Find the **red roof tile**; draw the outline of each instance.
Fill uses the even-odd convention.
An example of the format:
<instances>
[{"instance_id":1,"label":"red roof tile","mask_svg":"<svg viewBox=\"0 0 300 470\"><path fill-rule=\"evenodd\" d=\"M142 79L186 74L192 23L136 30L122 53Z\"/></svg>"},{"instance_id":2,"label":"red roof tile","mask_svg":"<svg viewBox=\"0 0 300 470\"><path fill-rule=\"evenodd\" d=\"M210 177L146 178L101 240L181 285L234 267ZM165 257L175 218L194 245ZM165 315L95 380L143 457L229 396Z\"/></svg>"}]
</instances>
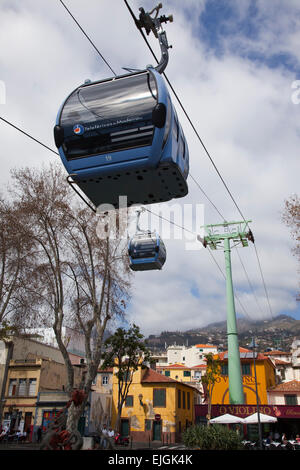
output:
<instances>
[{"instance_id":1,"label":"red roof tile","mask_svg":"<svg viewBox=\"0 0 300 470\"><path fill-rule=\"evenodd\" d=\"M183 385L194 389L195 391L195 387L163 375L159 373L156 372L152 369L147 368L147 369L141 381L141 383L174 383Z\"/></svg>"},{"instance_id":2,"label":"red roof tile","mask_svg":"<svg viewBox=\"0 0 300 470\"><path fill-rule=\"evenodd\" d=\"M170 364L168 365L162 366L158 366L157 369L171 369L169 368L174 369L188 369L190 368L182 364Z\"/></svg>"},{"instance_id":3,"label":"red roof tile","mask_svg":"<svg viewBox=\"0 0 300 470\"><path fill-rule=\"evenodd\" d=\"M291 363L289 362L278 359L274 359L275 364L278 365L291 365Z\"/></svg>"},{"instance_id":4,"label":"red roof tile","mask_svg":"<svg viewBox=\"0 0 300 470\"><path fill-rule=\"evenodd\" d=\"M300 392L300 381L294 380L288 382L282 383L272 388L268 389L268 391L274 392L278 391L285 392Z\"/></svg>"},{"instance_id":5,"label":"red roof tile","mask_svg":"<svg viewBox=\"0 0 300 470\"><path fill-rule=\"evenodd\" d=\"M290 352L276 351L270 351L263 353L267 356L278 355L276 356L281 355L288 356L292 354Z\"/></svg>"},{"instance_id":6,"label":"red roof tile","mask_svg":"<svg viewBox=\"0 0 300 470\"><path fill-rule=\"evenodd\" d=\"M257 353L257 355L256 359L259 360L265 360L270 359L263 353ZM241 347L239 349L240 353L244 353L251 352L249 353L253 352L252 350ZM228 351L225 351L218 354L220 359L220 360L224 360L224 356L227 354L228 356ZM241 360L245 359L247 358L241 358ZM225 358L226 361L229 358ZM249 359L248 357L247 360Z\"/></svg>"}]
</instances>

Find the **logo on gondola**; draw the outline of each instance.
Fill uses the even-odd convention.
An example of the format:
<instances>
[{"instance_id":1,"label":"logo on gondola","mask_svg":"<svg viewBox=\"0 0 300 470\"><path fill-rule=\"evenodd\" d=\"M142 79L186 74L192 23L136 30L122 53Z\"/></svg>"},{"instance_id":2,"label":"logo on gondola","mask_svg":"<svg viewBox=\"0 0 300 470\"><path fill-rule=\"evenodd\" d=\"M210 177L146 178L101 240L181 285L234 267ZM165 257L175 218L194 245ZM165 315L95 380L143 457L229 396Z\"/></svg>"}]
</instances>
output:
<instances>
[{"instance_id":1,"label":"logo on gondola","mask_svg":"<svg viewBox=\"0 0 300 470\"><path fill-rule=\"evenodd\" d=\"M83 126L79 124L77 124L73 127L73 131L76 135L80 135L83 134L85 130Z\"/></svg>"}]
</instances>

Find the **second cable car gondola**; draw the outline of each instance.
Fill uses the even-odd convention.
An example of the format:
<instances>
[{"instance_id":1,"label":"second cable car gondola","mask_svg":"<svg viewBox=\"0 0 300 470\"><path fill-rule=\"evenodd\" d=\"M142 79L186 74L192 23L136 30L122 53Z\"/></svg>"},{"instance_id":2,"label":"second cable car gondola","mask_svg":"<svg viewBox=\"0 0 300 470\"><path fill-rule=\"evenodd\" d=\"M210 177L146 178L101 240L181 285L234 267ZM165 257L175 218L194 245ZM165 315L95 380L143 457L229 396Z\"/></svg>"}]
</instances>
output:
<instances>
[{"instance_id":1,"label":"second cable car gondola","mask_svg":"<svg viewBox=\"0 0 300 470\"><path fill-rule=\"evenodd\" d=\"M69 175L95 206L106 204L105 210L138 204L148 204L166 201L184 196L188 193L187 178L189 170L189 155L187 143L163 78L161 74L168 60L167 53L168 47L164 32L159 35L162 52L162 63L156 68L149 66L145 70L94 82L86 83L75 89L64 102L58 114L54 135L61 159Z\"/></svg>"},{"instance_id":2,"label":"second cable car gondola","mask_svg":"<svg viewBox=\"0 0 300 470\"><path fill-rule=\"evenodd\" d=\"M128 251L130 264L130 268L134 271L161 270L166 260L166 249L162 240L156 232L144 232L142 233L138 233L129 241Z\"/></svg>"}]
</instances>

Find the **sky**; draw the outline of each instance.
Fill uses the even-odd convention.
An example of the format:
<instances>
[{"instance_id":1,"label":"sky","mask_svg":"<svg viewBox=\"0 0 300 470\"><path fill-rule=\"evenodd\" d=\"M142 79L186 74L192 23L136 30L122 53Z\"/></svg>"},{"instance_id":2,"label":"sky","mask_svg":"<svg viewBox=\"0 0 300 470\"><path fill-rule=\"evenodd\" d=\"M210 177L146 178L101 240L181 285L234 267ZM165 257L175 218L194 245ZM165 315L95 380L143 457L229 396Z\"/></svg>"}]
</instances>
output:
<instances>
[{"instance_id":1,"label":"sky","mask_svg":"<svg viewBox=\"0 0 300 470\"><path fill-rule=\"evenodd\" d=\"M141 226L157 230L163 237L167 250L167 260L162 270L136 273L132 277L132 297L127 314L128 323L135 321L145 335L158 334L162 331L186 330L225 320L227 315L223 249L212 253L183 230L153 215L159 214L196 233L203 233L202 225L241 220L241 212L248 221L255 238L255 245L234 247L231 252L237 316L255 320L269 320L283 313L300 320L300 302L296 302L299 280L297 261L291 251L294 245L289 230L282 222L284 201L299 192L300 96L298 92L300 76L300 3L296 0L193 0L168 0L163 2L163 15L173 14L174 21L164 26L171 47L166 74L181 101L209 154L209 158L173 94L170 92L188 143L190 160L189 193L186 197L165 203L147 206L154 214L141 215ZM59 107L70 92L87 79L99 80L111 77L112 73L71 18L59 0L0 0L0 115L55 150L53 131ZM116 73L124 74L124 67L142 69L155 62L133 21L123 0L64 0L66 5ZM32 166L38 167L61 159L0 120L1 162L0 184L3 191L9 182L11 169ZM141 6L148 12L157 4L146 0L128 0L137 17ZM148 36L151 46L158 57L160 53L157 39Z\"/></svg>"}]
</instances>

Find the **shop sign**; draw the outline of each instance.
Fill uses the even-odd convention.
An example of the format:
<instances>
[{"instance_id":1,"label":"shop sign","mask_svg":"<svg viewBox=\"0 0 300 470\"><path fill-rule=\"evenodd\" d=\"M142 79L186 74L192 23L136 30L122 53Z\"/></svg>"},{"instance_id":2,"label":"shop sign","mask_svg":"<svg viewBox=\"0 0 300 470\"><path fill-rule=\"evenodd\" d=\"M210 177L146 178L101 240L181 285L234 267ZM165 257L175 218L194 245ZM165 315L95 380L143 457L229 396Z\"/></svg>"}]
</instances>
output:
<instances>
[{"instance_id":1,"label":"shop sign","mask_svg":"<svg viewBox=\"0 0 300 470\"><path fill-rule=\"evenodd\" d=\"M291 406L285 405L259 405L259 411L264 414L279 418L286 419L300 419L300 405ZM248 416L257 412L257 405L212 405L211 416L216 417L227 413L233 415L243 418ZM207 416L208 406L206 405L195 405L195 416Z\"/></svg>"}]
</instances>

